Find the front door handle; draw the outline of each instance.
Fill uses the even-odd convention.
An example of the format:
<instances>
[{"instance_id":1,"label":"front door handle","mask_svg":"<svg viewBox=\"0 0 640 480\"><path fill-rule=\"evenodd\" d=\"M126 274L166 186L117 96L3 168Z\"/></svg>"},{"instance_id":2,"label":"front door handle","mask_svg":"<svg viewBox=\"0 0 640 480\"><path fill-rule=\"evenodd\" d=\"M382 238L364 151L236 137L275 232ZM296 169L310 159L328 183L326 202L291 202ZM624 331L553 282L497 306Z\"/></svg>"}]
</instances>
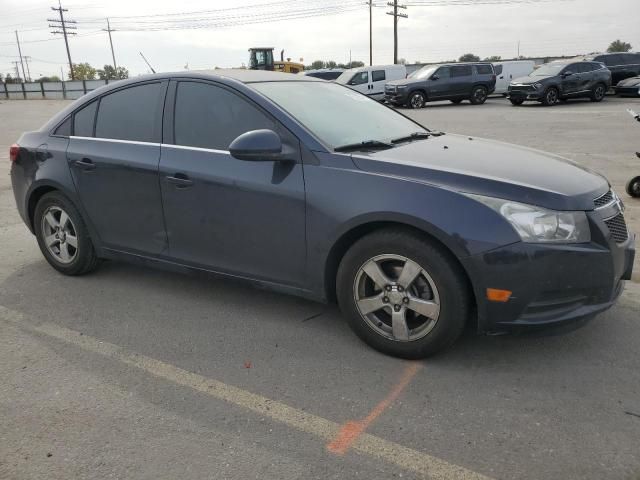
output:
<instances>
[{"instance_id":1,"label":"front door handle","mask_svg":"<svg viewBox=\"0 0 640 480\"><path fill-rule=\"evenodd\" d=\"M188 178L185 174L177 173L173 176L166 176L167 183L175 185L178 188L184 188L189 187L193 185L193 181Z\"/></svg>"},{"instance_id":2,"label":"front door handle","mask_svg":"<svg viewBox=\"0 0 640 480\"><path fill-rule=\"evenodd\" d=\"M87 158L83 158L80 160L75 161L75 165L84 170L92 170L96 168L96 165L93 163L91 159Z\"/></svg>"}]
</instances>

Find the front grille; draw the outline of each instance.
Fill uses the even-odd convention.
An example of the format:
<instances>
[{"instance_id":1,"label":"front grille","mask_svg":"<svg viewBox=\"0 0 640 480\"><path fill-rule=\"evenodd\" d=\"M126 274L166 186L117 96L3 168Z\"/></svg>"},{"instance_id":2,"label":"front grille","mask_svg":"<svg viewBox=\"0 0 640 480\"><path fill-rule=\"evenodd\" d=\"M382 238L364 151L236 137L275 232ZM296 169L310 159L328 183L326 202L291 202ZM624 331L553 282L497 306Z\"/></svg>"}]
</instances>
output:
<instances>
[{"instance_id":1,"label":"front grille","mask_svg":"<svg viewBox=\"0 0 640 480\"><path fill-rule=\"evenodd\" d=\"M612 236L617 243L621 243L625 242L628 238L628 231L624 217L622 213L621 213L605 221L605 223L610 231Z\"/></svg>"},{"instance_id":2,"label":"front grille","mask_svg":"<svg viewBox=\"0 0 640 480\"><path fill-rule=\"evenodd\" d=\"M532 86L526 85L515 85L511 84L509 88L510 91L522 92L531 91L533 90Z\"/></svg>"},{"instance_id":3,"label":"front grille","mask_svg":"<svg viewBox=\"0 0 640 480\"><path fill-rule=\"evenodd\" d=\"M612 202L614 198L612 190L609 190L608 192L601 196L595 199L594 202L595 208L598 208L606 205Z\"/></svg>"}]
</instances>

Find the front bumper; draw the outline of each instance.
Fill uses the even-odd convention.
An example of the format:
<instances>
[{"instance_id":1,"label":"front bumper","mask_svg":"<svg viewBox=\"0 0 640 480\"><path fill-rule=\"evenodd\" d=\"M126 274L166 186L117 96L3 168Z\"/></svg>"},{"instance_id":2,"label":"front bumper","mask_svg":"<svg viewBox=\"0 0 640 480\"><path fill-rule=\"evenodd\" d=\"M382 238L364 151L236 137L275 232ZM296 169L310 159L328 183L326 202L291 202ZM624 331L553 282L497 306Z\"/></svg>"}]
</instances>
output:
<instances>
[{"instance_id":1,"label":"front bumper","mask_svg":"<svg viewBox=\"0 0 640 480\"><path fill-rule=\"evenodd\" d=\"M640 95L640 85L635 85L637 86L624 87L615 86L615 92L617 95L639 97Z\"/></svg>"},{"instance_id":2,"label":"front bumper","mask_svg":"<svg viewBox=\"0 0 640 480\"><path fill-rule=\"evenodd\" d=\"M543 96L543 90L536 90L530 89L532 90L508 90L508 98L512 98L518 100L524 100L524 101L528 100L537 101L541 100Z\"/></svg>"},{"instance_id":3,"label":"front bumper","mask_svg":"<svg viewBox=\"0 0 640 480\"><path fill-rule=\"evenodd\" d=\"M631 232L625 242L617 243L610 235L604 222L594 213L589 213L592 226L592 242L587 244L563 245L551 245L524 243L520 242L461 260L472 278L478 309L478 330L483 333L509 332L562 326L583 321L611 307L623 291L625 280L631 279L635 250L635 237ZM486 300L486 287L513 291L511 298L505 304Z\"/></svg>"},{"instance_id":4,"label":"front bumper","mask_svg":"<svg viewBox=\"0 0 640 480\"><path fill-rule=\"evenodd\" d=\"M403 105L407 103L408 97L408 91L398 91L396 92L385 90L384 101L396 105Z\"/></svg>"}]
</instances>

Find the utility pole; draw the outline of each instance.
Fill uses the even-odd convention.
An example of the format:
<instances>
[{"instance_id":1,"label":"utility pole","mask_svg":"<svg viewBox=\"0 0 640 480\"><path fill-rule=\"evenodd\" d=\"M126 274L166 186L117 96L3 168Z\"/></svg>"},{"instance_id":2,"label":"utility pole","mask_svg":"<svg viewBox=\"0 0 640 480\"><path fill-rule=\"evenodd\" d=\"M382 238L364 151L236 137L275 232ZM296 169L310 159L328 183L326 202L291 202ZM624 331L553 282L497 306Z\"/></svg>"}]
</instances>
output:
<instances>
[{"instance_id":1,"label":"utility pole","mask_svg":"<svg viewBox=\"0 0 640 480\"><path fill-rule=\"evenodd\" d=\"M520 40L518 40L517 47L517 59L521 58L520 57Z\"/></svg>"},{"instance_id":2,"label":"utility pole","mask_svg":"<svg viewBox=\"0 0 640 480\"><path fill-rule=\"evenodd\" d=\"M110 26L109 20L107 17L107 29L102 30L108 32L111 50L113 62L114 70L117 70L116 60L115 57L111 33L112 31L116 31L115 29L111 29Z\"/></svg>"},{"instance_id":3,"label":"utility pole","mask_svg":"<svg viewBox=\"0 0 640 480\"><path fill-rule=\"evenodd\" d=\"M23 78L26 82L26 77L23 59L18 35L18 31L16 30L15 32L18 49L19 57L20 57L20 61L22 68L22 72Z\"/></svg>"},{"instance_id":4,"label":"utility pole","mask_svg":"<svg viewBox=\"0 0 640 480\"><path fill-rule=\"evenodd\" d=\"M398 64L398 36L397 27L399 17L404 18L408 18L408 14L398 12L398 9L404 9L408 8L404 5L399 5L397 0L392 1L394 2L388 2L387 5L393 7L393 12L387 12L387 15L392 15L394 18L394 64Z\"/></svg>"},{"instance_id":5,"label":"utility pole","mask_svg":"<svg viewBox=\"0 0 640 480\"><path fill-rule=\"evenodd\" d=\"M372 16L373 0L369 0L369 38L370 60L370 65L371 67L373 63L372 60Z\"/></svg>"},{"instance_id":6,"label":"utility pole","mask_svg":"<svg viewBox=\"0 0 640 480\"><path fill-rule=\"evenodd\" d=\"M30 59L31 61L31 56L24 56L24 60L26 65L27 71L27 77L29 82L33 81L32 80L30 73L29 64Z\"/></svg>"},{"instance_id":7,"label":"utility pole","mask_svg":"<svg viewBox=\"0 0 640 480\"><path fill-rule=\"evenodd\" d=\"M12 61L11 63L15 64L14 65L15 70L16 74L16 81L20 79L20 74L19 67L20 61Z\"/></svg>"},{"instance_id":8,"label":"utility pole","mask_svg":"<svg viewBox=\"0 0 640 480\"><path fill-rule=\"evenodd\" d=\"M60 19L46 19L54 24L49 24L49 27L54 28L53 34L62 34L64 37L68 59L71 79L75 81L75 76L68 43L68 35L76 35L76 32L70 31L68 30L75 30L78 28L74 25L67 25L70 24L75 24L76 22L72 20L65 20L63 12L67 12L68 10L62 8L60 0L59 1L59 8L51 7L52 10L59 12Z\"/></svg>"}]
</instances>

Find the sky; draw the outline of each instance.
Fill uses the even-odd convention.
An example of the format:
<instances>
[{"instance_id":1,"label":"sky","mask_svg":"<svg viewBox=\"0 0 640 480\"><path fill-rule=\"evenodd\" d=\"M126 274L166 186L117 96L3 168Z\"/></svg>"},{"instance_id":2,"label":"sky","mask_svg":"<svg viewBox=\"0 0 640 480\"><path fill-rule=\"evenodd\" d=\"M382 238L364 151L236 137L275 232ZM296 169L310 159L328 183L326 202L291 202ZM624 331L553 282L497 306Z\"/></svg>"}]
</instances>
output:
<instances>
[{"instance_id":1,"label":"sky","mask_svg":"<svg viewBox=\"0 0 640 480\"><path fill-rule=\"evenodd\" d=\"M156 71L172 71L218 67L237 67L248 62L248 47L274 47L277 55L284 48L286 57L309 64L316 59L347 62L351 59L369 62L369 8L366 0L186 0L180 2L163 0L62 0L66 17L77 21L77 35L70 38L69 44L73 63L88 62L97 69L112 62L105 20L108 16L115 31L112 35L117 64L127 67L131 76L150 72L138 52L142 51ZM640 52L640 0L450 0L406 0L407 8L402 10L409 17L398 20L399 56L409 63L447 61L471 51L483 58L494 55L513 59L517 54L519 45L521 56L574 55L606 50L610 42L618 38L631 44ZM67 56L62 36L50 34L48 18L57 18L58 13L50 9L59 0L0 0L0 74L14 73L12 61L19 60L14 30L18 30L23 56L31 57L29 68L33 78L46 75L59 75L62 67L66 76L68 71ZM377 0L373 9L373 64L393 63L393 18L388 15L387 0Z\"/></svg>"}]
</instances>

